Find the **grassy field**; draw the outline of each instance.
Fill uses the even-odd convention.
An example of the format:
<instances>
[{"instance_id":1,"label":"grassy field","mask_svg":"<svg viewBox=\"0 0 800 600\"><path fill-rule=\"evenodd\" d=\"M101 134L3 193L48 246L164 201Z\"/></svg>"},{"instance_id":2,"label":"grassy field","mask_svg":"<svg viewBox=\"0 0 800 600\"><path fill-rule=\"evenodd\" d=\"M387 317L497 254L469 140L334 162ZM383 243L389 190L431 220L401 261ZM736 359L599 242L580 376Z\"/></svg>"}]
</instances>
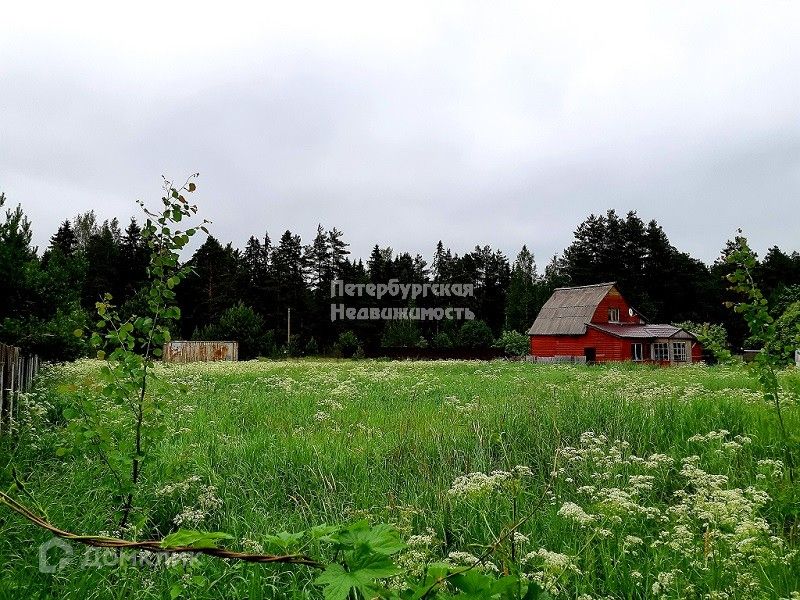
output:
<instances>
[{"instance_id":1,"label":"grassy field","mask_svg":"<svg viewBox=\"0 0 800 600\"><path fill-rule=\"evenodd\" d=\"M237 538L232 547L250 550L280 551L276 533L301 531L322 523L344 523L363 519L394 524L410 544L398 559L413 571L432 559L464 562L483 551L514 518L531 513L514 542L499 545L488 568L518 568L560 598L791 598L800 588L798 524L800 490L788 480L774 413L743 368L694 366L665 368L625 365L590 367L504 362L461 362L299 361L161 366L152 393L163 399L168 428L146 467L138 506L148 518L134 534L156 538L182 527L226 532ZM246 565L201 558L194 565L157 568L80 566L78 559L53 575L39 573L39 546L51 537L0 506L0 598L214 598L321 597L312 568ZM49 369L29 398L18 442L0 441L0 468L11 461L53 524L79 533L113 532L114 482L100 459L92 453L59 458L55 450L63 436L62 410L95 385L96 362L86 361ZM788 403L785 416L790 431L800 429L800 375L792 369L780 375ZM118 408L107 407L110 424L119 418ZM0 481L7 489L11 476L6 468Z\"/></svg>"}]
</instances>

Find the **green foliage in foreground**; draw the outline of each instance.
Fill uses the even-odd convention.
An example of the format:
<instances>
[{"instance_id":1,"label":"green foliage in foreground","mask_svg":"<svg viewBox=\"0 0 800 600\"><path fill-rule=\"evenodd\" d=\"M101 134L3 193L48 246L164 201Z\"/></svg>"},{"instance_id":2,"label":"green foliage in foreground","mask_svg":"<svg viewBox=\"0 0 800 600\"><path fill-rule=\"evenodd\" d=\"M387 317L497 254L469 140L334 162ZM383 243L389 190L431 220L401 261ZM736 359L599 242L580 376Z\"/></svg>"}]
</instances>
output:
<instances>
[{"instance_id":1,"label":"green foliage in foreground","mask_svg":"<svg viewBox=\"0 0 800 600\"><path fill-rule=\"evenodd\" d=\"M499 362L292 361L227 364L157 365L150 393L169 417L161 443L151 449L136 503L146 518L129 536L218 545L243 552L304 553L327 565L323 570L303 566L243 564L205 557L153 566L81 566L84 551L76 547L76 560L54 575L38 573L38 547L50 536L0 508L0 597L107 598L352 598L378 595L446 597L689 598L720 592L731 598L788 598L800 588L800 565L797 555L800 490L788 481L775 414L744 368L691 366L669 369L623 365L596 367ZM17 445L1 440L2 469L11 460L53 523L80 533L115 533L114 511L106 499L118 486L95 454L57 456L65 412L79 404L83 393L101 386L98 362L84 361L49 369L26 401ZM779 372L787 429L800 427L800 375L790 370ZM111 432L125 421L123 406L98 406ZM508 528L531 514L511 536ZM0 483L5 490L10 482L5 472ZM486 554L479 567L465 570Z\"/></svg>"}]
</instances>

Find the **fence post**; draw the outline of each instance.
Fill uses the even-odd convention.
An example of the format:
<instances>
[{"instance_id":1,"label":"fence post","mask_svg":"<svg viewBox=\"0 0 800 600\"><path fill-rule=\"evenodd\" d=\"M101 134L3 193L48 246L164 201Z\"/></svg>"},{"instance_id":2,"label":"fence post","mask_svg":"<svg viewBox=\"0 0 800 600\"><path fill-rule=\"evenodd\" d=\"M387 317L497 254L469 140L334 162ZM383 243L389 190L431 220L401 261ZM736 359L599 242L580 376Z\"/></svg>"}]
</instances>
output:
<instances>
[{"instance_id":1,"label":"fence post","mask_svg":"<svg viewBox=\"0 0 800 600\"><path fill-rule=\"evenodd\" d=\"M0 362L0 436L2 436L4 418L5 404L4 400L5 398L4 376L5 374L5 362Z\"/></svg>"},{"instance_id":2,"label":"fence post","mask_svg":"<svg viewBox=\"0 0 800 600\"><path fill-rule=\"evenodd\" d=\"M16 361L12 358L10 361L10 382L8 400L9 398L8 407L8 428L10 432L12 428L13 412L17 367Z\"/></svg>"},{"instance_id":3,"label":"fence post","mask_svg":"<svg viewBox=\"0 0 800 600\"><path fill-rule=\"evenodd\" d=\"M16 421L19 411L20 398L22 393L24 393L25 376L24 367L24 359L20 351L18 366L19 370L19 381L20 385L18 385L16 401L14 407L14 420Z\"/></svg>"},{"instance_id":4,"label":"fence post","mask_svg":"<svg viewBox=\"0 0 800 600\"><path fill-rule=\"evenodd\" d=\"M17 372L16 377L17 386L15 399L12 405L11 418L11 425L10 432L12 430L16 416L20 399L20 394L22 391L22 385L24 384L23 375L23 360L20 352L18 356L16 363Z\"/></svg>"},{"instance_id":5,"label":"fence post","mask_svg":"<svg viewBox=\"0 0 800 600\"><path fill-rule=\"evenodd\" d=\"M19 407L21 399L21 395L26 391L25 387L26 383L25 360L20 351L19 367L20 375L20 382L21 384L18 388L17 399L15 405L15 413L14 417L16 422L19 415Z\"/></svg>"}]
</instances>

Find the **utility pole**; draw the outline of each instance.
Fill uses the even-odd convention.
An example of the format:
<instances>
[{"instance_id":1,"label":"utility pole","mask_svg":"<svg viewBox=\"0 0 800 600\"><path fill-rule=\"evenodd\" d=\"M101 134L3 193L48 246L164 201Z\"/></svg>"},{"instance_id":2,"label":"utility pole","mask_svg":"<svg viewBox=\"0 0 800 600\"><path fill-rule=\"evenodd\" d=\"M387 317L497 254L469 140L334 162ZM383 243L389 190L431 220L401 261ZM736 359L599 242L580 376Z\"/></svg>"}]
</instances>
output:
<instances>
[{"instance_id":1,"label":"utility pole","mask_svg":"<svg viewBox=\"0 0 800 600\"><path fill-rule=\"evenodd\" d=\"M290 355L291 347L291 310L290 306L287 310L287 355Z\"/></svg>"}]
</instances>

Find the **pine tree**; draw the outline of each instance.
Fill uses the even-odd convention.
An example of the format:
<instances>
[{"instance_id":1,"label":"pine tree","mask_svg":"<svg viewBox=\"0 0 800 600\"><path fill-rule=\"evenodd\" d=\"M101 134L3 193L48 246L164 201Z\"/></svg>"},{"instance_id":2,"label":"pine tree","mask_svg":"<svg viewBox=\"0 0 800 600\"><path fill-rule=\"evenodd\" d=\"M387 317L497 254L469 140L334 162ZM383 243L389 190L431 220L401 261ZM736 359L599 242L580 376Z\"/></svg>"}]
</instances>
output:
<instances>
[{"instance_id":1,"label":"pine tree","mask_svg":"<svg viewBox=\"0 0 800 600\"><path fill-rule=\"evenodd\" d=\"M341 270L343 265L350 253L349 249L349 244L343 241L343 233L335 227L328 232L328 241L330 253L331 274L333 279L341 277Z\"/></svg>"},{"instance_id":2,"label":"pine tree","mask_svg":"<svg viewBox=\"0 0 800 600\"><path fill-rule=\"evenodd\" d=\"M505 329L517 331L521 333L525 332L531 325L535 316L533 312L535 306L537 277L534 256L524 244L514 263L511 273L506 302L506 312Z\"/></svg>"},{"instance_id":3,"label":"pine tree","mask_svg":"<svg viewBox=\"0 0 800 600\"><path fill-rule=\"evenodd\" d=\"M122 237L120 246L121 250L120 254L121 262L119 270L125 298L133 297L147 276L147 269L149 260L148 251L142 235L141 229L136 220L132 218Z\"/></svg>"},{"instance_id":4,"label":"pine tree","mask_svg":"<svg viewBox=\"0 0 800 600\"><path fill-rule=\"evenodd\" d=\"M50 249L59 251L63 256L70 257L74 254L78 247L78 243L77 238L69 220L65 220L60 226L56 233L50 239Z\"/></svg>"},{"instance_id":5,"label":"pine tree","mask_svg":"<svg viewBox=\"0 0 800 600\"><path fill-rule=\"evenodd\" d=\"M441 281L443 278L443 274L442 270L444 266L445 258L445 253L442 240L439 240L434 253L432 264L432 274L434 281Z\"/></svg>"},{"instance_id":6,"label":"pine tree","mask_svg":"<svg viewBox=\"0 0 800 600\"><path fill-rule=\"evenodd\" d=\"M197 250L189 262L195 272L185 279L178 290L178 303L182 312L182 330L185 335L190 335L196 329L217 321L224 311L238 303L240 296L243 262L238 252L234 250L230 244L223 246L214 236L209 236Z\"/></svg>"},{"instance_id":7,"label":"pine tree","mask_svg":"<svg viewBox=\"0 0 800 600\"><path fill-rule=\"evenodd\" d=\"M318 224L317 233L311 245L305 248L305 260L309 267L309 282L312 290L318 293L324 290L329 290L330 283L333 278L332 252L330 246L330 238L323 228L321 224Z\"/></svg>"},{"instance_id":8,"label":"pine tree","mask_svg":"<svg viewBox=\"0 0 800 600\"><path fill-rule=\"evenodd\" d=\"M295 235L287 230L282 236L272 255L272 263L277 290L277 304L284 313L286 308L291 307L297 310L305 305L306 280L308 271L308 267L304 255L301 239L299 235Z\"/></svg>"},{"instance_id":9,"label":"pine tree","mask_svg":"<svg viewBox=\"0 0 800 600\"><path fill-rule=\"evenodd\" d=\"M391 265L393 258L393 250L389 247L381 248L376 244L370 254L367 264L367 270L371 281L375 283L386 283L391 277Z\"/></svg>"},{"instance_id":10,"label":"pine tree","mask_svg":"<svg viewBox=\"0 0 800 600\"><path fill-rule=\"evenodd\" d=\"M110 222L106 221L103 225L92 233L82 249L86 264L86 272L82 297L83 306L88 310L93 309L95 305L107 292L111 293L115 301L121 304L124 287L120 271L121 250L119 243L118 226L115 231Z\"/></svg>"},{"instance_id":11,"label":"pine tree","mask_svg":"<svg viewBox=\"0 0 800 600\"><path fill-rule=\"evenodd\" d=\"M24 313L31 310L30 301L30 276L37 266L36 249L31 246L32 234L30 222L19 205L14 209L6 209L4 220L0 220L0 319L6 316ZM6 197L0 193L0 209L5 205Z\"/></svg>"}]
</instances>

